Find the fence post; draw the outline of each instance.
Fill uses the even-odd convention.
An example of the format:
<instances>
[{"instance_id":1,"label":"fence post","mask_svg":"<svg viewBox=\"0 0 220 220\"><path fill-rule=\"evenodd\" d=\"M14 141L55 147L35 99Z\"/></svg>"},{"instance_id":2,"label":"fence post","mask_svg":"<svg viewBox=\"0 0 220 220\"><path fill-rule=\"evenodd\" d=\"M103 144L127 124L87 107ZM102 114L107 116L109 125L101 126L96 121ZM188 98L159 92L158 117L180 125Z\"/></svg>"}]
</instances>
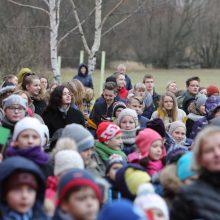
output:
<instances>
[{"instance_id":1,"label":"fence post","mask_svg":"<svg viewBox=\"0 0 220 220\"><path fill-rule=\"evenodd\" d=\"M80 53L80 59L79 64L85 63L84 62L84 50L81 50Z\"/></svg>"},{"instance_id":2,"label":"fence post","mask_svg":"<svg viewBox=\"0 0 220 220\"><path fill-rule=\"evenodd\" d=\"M104 79L105 71L105 66L106 52L104 51L102 51L101 56L101 66L100 81L100 93L98 94L102 94L103 88Z\"/></svg>"}]
</instances>

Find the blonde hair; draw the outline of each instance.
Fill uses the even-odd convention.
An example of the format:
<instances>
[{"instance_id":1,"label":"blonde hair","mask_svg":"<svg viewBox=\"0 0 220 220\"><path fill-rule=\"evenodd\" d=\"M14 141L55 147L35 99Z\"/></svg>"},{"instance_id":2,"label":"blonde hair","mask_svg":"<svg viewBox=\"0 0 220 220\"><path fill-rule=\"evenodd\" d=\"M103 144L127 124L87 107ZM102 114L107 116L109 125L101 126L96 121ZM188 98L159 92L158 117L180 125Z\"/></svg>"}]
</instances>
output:
<instances>
[{"instance_id":1,"label":"blonde hair","mask_svg":"<svg viewBox=\"0 0 220 220\"><path fill-rule=\"evenodd\" d=\"M92 101L94 97L94 93L93 89L86 87L85 90L85 97L84 97L86 101Z\"/></svg>"},{"instance_id":2,"label":"blonde hair","mask_svg":"<svg viewBox=\"0 0 220 220\"><path fill-rule=\"evenodd\" d=\"M215 133L219 133L219 137L220 135L220 127L214 126L208 126L203 129L203 130L199 132L195 139L195 141L193 147L193 161L192 168L193 170L199 172L197 173L201 173L204 167L202 167L199 161L202 153L202 146L205 139L208 136Z\"/></svg>"},{"instance_id":3,"label":"blonde hair","mask_svg":"<svg viewBox=\"0 0 220 220\"><path fill-rule=\"evenodd\" d=\"M136 91L137 89L141 89L145 91L146 91L146 88L144 84L140 82L139 82L135 84L134 87L134 91Z\"/></svg>"}]
</instances>

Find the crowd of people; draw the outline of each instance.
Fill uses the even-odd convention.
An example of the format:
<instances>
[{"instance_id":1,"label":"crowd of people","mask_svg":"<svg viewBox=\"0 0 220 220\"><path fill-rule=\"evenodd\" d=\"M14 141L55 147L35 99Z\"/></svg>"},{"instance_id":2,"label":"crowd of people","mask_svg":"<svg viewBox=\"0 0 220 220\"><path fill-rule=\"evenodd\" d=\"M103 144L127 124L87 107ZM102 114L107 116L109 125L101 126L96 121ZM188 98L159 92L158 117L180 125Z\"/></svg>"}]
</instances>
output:
<instances>
[{"instance_id":1,"label":"crowd of people","mask_svg":"<svg viewBox=\"0 0 220 220\"><path fill-rule=\"evenodd\" d=\"M1 143L0 166L0 219L10 220L123 220L220 220L220 214L220 183L220 92L217 86L213 85L206 87L200 86L200 78L196 76L186 79L186 90L179 90L176 81L170 81L164 85L164 94L158 94L155 89L155 78L151 75L146 73L142 81L133 85L126 71L126 66L120 63L115 72L105 81L102 94L95 99L92 77L88 73L88 67L83 63L71 81L60 84L54 83L50 84L45 76L40 76L28 68L22 68L18 74L4 77L0 90L0 115L1 129L9 130L9 134L6 138L6 144Z\"/></svg>"}]
</instances>

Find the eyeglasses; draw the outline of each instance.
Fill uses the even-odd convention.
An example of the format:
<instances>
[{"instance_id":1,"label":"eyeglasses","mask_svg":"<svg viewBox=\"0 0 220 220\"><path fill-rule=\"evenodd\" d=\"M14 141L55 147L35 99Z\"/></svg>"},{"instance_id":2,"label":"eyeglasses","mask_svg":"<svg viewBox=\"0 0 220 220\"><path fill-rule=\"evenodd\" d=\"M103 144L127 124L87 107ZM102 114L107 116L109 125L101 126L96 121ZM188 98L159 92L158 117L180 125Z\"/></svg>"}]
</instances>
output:
<instances>
[{"instance_id":1,"label":"eyeglasses","mask_svg":"<svg viewBox=\"0 0 220 220\"><path fill-rule=\"evenodd\" d=\"M11 111L17 112L16 111L20 112L25 109L21 106L15 107L17 106L10 106L6 108L9 109Z\"/></svg>"}]
</instances>

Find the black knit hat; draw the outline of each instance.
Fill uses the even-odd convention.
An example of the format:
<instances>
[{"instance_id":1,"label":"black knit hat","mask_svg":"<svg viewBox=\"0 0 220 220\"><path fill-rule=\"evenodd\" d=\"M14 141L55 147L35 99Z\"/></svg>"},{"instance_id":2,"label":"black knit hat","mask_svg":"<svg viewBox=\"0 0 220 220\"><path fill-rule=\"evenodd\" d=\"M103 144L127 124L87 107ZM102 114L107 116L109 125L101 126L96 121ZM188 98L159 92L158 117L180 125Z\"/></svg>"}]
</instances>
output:
<instances>
[{"instance_id":1,"label":"black knit hat","mask_svg":"<svg viewBox=\"0 0 220 220\"><path fill-rule=\"evenodd\" d=\"M163 137L164 139L166 132L165 127L163 122L160 118L156 118L147 122L147 126L145 127L150 128L154 130L160 134L162 138Z\"/></svg>"}]
</instances>

